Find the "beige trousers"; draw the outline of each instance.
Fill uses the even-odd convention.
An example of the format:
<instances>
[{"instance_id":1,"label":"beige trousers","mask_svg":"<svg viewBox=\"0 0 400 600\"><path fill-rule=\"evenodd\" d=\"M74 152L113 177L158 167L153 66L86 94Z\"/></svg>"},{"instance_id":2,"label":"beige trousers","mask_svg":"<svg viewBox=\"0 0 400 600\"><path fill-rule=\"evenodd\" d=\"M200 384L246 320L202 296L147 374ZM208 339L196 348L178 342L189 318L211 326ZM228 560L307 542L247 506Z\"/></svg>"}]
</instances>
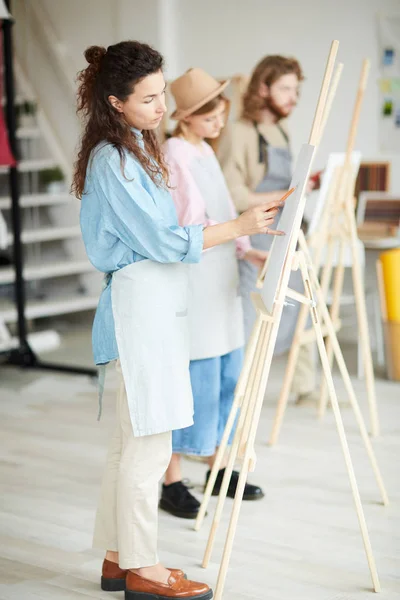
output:
<instances>
[{"instance_id":1,"label":"beige trousers","mask_svg":"<svg viewBox=\"0 0 400 600\"><path fill-rule=\"evenodd\" d=\"M123 379L121 374L121 381L117 401L117 423L110 443L108 457L103 479L99 504L96 517L93 547L119 553L119 566L124 569L138 568L155 565L159 562L157 552L159 483L169 464L172 452L172 436L171 432L134 438ZM116 368L120 372L119 363Z\"/></svg>"},{"instance_id":2,"label":"beige trousers","mask_svg":"<svg viewBox=\"0 0 400 600\"><path fill-rule=\"evenodd\" d=\"M314 352L314 348L315 344L308 344L300 347L293 378L292 387L292 392L298 395L307 394L314 391L316 383L316 372Z\"/></svg>"}]
</instances>

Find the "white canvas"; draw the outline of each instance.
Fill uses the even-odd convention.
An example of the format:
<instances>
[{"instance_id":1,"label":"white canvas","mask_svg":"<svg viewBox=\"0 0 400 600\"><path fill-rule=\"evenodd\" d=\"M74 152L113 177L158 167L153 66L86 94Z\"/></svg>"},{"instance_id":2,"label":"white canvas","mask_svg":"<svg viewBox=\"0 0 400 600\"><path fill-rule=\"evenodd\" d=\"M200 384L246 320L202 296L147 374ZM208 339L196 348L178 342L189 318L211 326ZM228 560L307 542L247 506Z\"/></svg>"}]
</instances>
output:
<instances>
[{"instance_id":1,"label":"white canvas","mask_svg":"<svg viewBox=\"0 0 400 600\"><path fill-rule=\"evenodd\" d=\"M318 228L325 204L329 195L329 191L336 169L344 165L345 157L345 152L339 153L331 153L328 158L327 164L321 177L321 185L315 207L312 213L312 217L309 223L308 230L308 236L314 233ZM358 177L357 176L361 160L361 152L357 151L353 151L351 160L353 169L354 178Z\"/></svg>"},{"instance_id":2,"label":"white canvas","mask_svg":"<svg viewBox=\"0 0 400 600\"><path fill-rule=\"evenodd\" d=\"M261 293L267 311L271 314L282 275L289 248L290 240L292 235L298 238L304 211L305 202L303 201L306 186L310 173L311 166L315 150L315 146L304 144L300 151L292 178L290 188L295 188L295 190L287 200L282 211L280 219L276 228L286 233L285 236L275 236L272 244L268 259L263 287Z\"/></svg>"}]
</instances>

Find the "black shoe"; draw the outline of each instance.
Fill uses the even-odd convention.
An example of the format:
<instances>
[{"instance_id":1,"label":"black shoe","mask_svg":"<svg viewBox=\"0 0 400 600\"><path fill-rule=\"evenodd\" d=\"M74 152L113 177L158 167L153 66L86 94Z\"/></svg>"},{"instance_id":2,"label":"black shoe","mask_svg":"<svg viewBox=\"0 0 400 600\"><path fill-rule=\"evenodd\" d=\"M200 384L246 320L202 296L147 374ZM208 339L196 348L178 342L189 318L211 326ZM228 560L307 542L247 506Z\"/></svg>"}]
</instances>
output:
<instances>
[{"instance_id":1,"label":"black shoe","mask_svg":"<svg viewBox=\"0 0 400 600\"><path fill-rule=\"evenodd\" d=\"M258 500L263 498L264 494L261 488L257 486L246 483L243 496L243 500ZM228 489L227 496L231 498L235 497L236 490L239 478L239 474L237 471L233 471L231 477ZM218 496L221 488L223 479L225 472L225 468L219 470L215 484L212 493L213 496ZM208 471L206 477L206 486L208 481L211 471Z\"/></svg>"},{"instance_id":2,"label":"black shoe","mask_svg":"<svg viewBox=\"0 0 400 600\"><path fill-rule=\"evenodd\" d=\"M169 513L180 518L193 519L197 517L200 507L200 503L189 491L186 485L181 481L168 485L162 485L162 495L159 503L159 507Z\"/></svg>"}]
</instances>

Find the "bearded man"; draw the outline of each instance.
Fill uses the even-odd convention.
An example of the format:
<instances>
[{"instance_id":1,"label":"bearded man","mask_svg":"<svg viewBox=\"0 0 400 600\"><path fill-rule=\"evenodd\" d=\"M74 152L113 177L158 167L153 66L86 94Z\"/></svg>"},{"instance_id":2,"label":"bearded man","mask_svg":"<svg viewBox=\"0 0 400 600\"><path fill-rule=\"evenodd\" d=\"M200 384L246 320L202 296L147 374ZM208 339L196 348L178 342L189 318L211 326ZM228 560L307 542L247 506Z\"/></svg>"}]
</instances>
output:
<instances>
[{"instance_id":1,"label":"bearded man","mask_svg":"<svg viewBox=\"0 0 400 600\"><path fill-rule=\"evenodd\" d=\"M243 106L240 120L229 126L219 144L218 155L230 192L239 213L257 204L280 198L289 188L293 169L290 142L286 121L297 104L301 82L304 78L300 64L296 59L273 55L262 59L254 70L243 98ZM297 403L314 402L315 374L312 345L301 346L295 373L292 391L296 394ZM256 316L250 293L256 290L257 268L246 261L240 261L240 284L243 303L246 338L249 338ZM274 354L280 354L290 349L300 306L296 301L295 305L284 307ZM251 237L252 248L268 251L272 242L271 236L259 234ZM289 287L303 291L300 272L292 272ZM310 179L308 190L312 189L313 185Z\"/></svg>"}]
</instances>

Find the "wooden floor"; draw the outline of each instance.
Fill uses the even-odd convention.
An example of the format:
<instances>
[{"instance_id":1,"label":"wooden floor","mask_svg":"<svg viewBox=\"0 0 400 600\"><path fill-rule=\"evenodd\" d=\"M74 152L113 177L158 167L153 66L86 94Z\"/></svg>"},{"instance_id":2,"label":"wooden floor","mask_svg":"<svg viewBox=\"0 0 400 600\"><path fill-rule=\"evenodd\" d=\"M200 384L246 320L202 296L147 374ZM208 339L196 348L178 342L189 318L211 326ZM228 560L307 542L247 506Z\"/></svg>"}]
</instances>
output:
<instances>
[{"instance_id":1,"label":"wooden floor","mask_svg":"<svg viewBox=\"0 0 400 600\"><path fill-rule=\"evenodd\" d=\"M95 387L88 378L45 372L35 374L0 368L0 429L1 449L0 472L0 600L79 600L111 597L99 589L99 572L103 555L91 549L91 538L99 486L113 414L112 408L116 381L113 373L108 376L104 416L98 425ZM265 488L266 498L262 501L243 505L225 592L225 600L358 600L372 598L371 582L333 417L330 412L322 423L317 420L312 408L290 405L279 445L272 450L266 445L274 406L282 379L284 362L280 359L275 363L259 430L257 447L258 463L252 480ZM342 409L382 586L381 599L400 600L400 385L381 380L376 385L383 434L374 444L391 500L389 508L383 506L350 409ZM200 566L210 523L210 515L201 533L194 533L189 522L160 513L160 556L167 565L185 569L190 578L215 584L228 516L226 512L211 566L205 572ZM185 475L193 482L198 498L205 473L205 465L185 460ZM355 382L363 410L367 414L363 383ZM85 352L89 351L89 341L85 338ZM111 596L123 599L122 592Z\"/></svg>"}]
</instances>

